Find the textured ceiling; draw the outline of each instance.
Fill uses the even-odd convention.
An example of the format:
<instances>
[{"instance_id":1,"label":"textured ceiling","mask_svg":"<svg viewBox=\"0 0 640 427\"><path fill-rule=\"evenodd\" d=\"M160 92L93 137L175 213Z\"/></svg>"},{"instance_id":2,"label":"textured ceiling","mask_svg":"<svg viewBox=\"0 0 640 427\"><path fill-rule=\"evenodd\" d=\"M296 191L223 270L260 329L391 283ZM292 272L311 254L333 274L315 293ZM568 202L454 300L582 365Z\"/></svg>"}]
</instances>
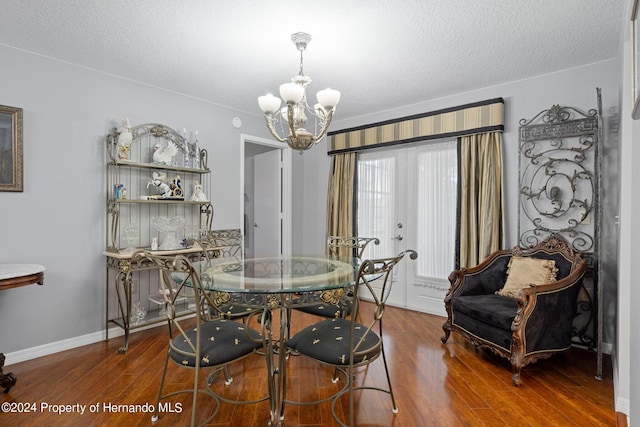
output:
<instances>
[{"instance_id":1,"label":"textured ceiling","mask_svg":"<svg viewBox=\"0 0 640 427\"><path fill-rule=\"evenodd\" d=\"M347 119L440 97L614 58L618 55L626 3L622 0L350 0L305 1L301 0L217 0L13 0L2 2L0 17L0 43L147 84L199 98L255 115L261 114L255 98L267 92L277 93L278 86L298 72L299 54L290 40L291 33L302 31L310 33L313 38L304 55L304 72L314 80L310 87L310 102L315 102L314 92L328 86L342 91L342 99L336 113Z\"/></svg>"}]
</instances>

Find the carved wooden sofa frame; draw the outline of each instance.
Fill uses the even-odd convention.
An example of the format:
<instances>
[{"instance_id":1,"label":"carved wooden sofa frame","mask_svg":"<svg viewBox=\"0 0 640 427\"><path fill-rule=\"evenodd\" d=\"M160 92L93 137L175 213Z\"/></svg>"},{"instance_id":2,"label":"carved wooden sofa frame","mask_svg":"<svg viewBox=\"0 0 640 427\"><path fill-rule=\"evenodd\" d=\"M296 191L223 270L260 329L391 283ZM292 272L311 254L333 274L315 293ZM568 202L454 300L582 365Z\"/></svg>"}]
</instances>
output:
<instances>
[{"instance_id":1,"label":"carved wooden sofa frame","mask_svg":"<svg viewBox=\"0 0 640 427\"><path fill-rule=\"evenodd\" d=\"M456 331L479 348L486 348L510 361L513 373L512 381L517 387L521 382L520 375L522 367L570 348L577 299L587 266L583 255L572 250L562 238L554 235L529 249L515 247L511 250L496 251L477 266L453 271L449 277L451 286L444 300L448 317L443 326L444 335L441 339L445 344L452 331ZM555 260L558 270L556 282L542 285L531 284L529 288L522 289L515 299L494 294L505 285L507 268L512 255Z\"/></svg>"}]
</instances>

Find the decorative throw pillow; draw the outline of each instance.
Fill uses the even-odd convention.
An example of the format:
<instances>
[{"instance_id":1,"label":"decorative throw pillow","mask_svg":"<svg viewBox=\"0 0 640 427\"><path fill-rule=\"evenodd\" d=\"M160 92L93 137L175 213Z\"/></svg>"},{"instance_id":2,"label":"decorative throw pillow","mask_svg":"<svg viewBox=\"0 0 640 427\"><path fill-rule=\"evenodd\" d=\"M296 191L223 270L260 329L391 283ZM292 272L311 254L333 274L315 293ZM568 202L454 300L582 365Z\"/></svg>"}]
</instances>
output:
<instances>
[{"instance_id":1,"label":"decorative throw pillow","mask_svg":"<svg viewBox=\"0 0 640 427\"><path fill-rule=\"evenodd\" d=\"M516 297L520 290L529 287L530 284L545 284L555 281L558 270L555 265L555 260L540 259L525 257L513 256L509 263L507 271L507 280L504 286L501 290L496 291L496 294L509 297Z\"/></svg>"}]
</instances>

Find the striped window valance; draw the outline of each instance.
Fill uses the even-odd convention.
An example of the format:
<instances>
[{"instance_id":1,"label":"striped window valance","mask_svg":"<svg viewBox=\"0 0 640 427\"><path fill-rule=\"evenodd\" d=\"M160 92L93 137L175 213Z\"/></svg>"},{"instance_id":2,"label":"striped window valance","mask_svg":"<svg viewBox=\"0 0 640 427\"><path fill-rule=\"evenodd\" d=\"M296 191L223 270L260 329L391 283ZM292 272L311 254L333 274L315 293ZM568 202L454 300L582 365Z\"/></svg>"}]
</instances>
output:
<instances>
[{"instance_id":1,"label":"striped window valance","mask_svg":"<svg viewBox=\"0 0 640 427\"><path fill-rule=\"evenodd\" d=\"M356 151L388 145L408 143L423 140L462 136L493 131L504 131L503 116L504 101L502 97L440 110L337 131L329 132L328 155L343 152Z\"/></svg>"}]
</instances>

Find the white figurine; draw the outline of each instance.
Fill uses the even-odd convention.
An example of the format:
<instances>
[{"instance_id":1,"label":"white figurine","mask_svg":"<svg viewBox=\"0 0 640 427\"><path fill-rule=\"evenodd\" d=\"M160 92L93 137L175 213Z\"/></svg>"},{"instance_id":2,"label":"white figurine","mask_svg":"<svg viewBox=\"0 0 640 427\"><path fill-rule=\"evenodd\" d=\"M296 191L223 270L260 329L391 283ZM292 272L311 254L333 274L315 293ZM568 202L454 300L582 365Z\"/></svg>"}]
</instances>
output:
<instances>
[{"instance_id":1,"label":"white figurine","mask_svg":"<svg viewBox=\"0 0 640 427\"><path fill-rule=\"evenodd\" d=\"M158 250L158 239L159 238L155 237L152 239L151 246L151 250Z\"/></svg>"},{"instance_id":2,"label":"white figurine","mask_svg":"<svg viewBox=\"0 0 640 427\"><path fill-rule=\"evenodd\" d=\"M178 150L177 146L173 142L169 141L164 149L159 142L154 147L153 159L153 163L164 165L173 165L173 157L177 154Z\"/></svg>"},{"instance_id":3,"label":"white figurine","mask_svg":"<svg viewBox=\"0 0 640 427\"><path fill-rule=\"evenodd\" d=\"M118 153L118 158L124 160L130 160L130 148L133 138L128 117L123 122L122 130L117 139Z\"/></svg>"},{"instance_id":4,"label":"white figurine","mask_svg":"<svg viewBox=\"0 0 640 427\"><path fill-rule=\"evenodd\" d=\"M194 180L194 191L190 199L190 201L204 202L208 202L206 195L203 191L202 186L197 180Z\"/></svg>"},{"instance_id":5,"label":"white figurine","mask_svg":"<svg viewBox=\"0 0 640 427\"><path fill-rule=\"evenodd\" d=\"M167 179L166 172L153 172L152 177L147 184L147 188L154 185L161 194L160 196L149 196L149 199L167 198L179 200L184 200L184 194L181 185L180 175L176 175L168 184Z\"/></svg>"},{"instance_id":6,"label":"white figurine","mask_svg":"<svg viewBox=\"0 0 640 427\"><path fill-rule=\"evenodd\" d=\"M152 185L158 189L162 194L163 197L171 197L171 191L170 187L166 182L166 174L163 172L153 172L152 177L147 184L147 188Z\"/></svg>"}]
</instances>

